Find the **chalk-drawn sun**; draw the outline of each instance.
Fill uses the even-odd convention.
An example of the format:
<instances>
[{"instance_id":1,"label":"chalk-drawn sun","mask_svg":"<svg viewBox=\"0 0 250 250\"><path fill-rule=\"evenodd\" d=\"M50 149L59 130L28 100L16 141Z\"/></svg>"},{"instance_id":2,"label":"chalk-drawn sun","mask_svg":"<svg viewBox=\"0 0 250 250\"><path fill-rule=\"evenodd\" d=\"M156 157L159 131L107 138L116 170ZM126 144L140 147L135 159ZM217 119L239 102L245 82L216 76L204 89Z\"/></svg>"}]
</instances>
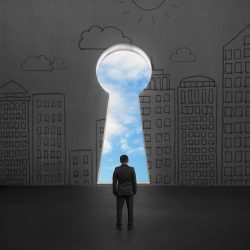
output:
<instances>
[{"instance_id":1,"label":"chalk-drawn sun","mask_svg":"<svg viewBox=\"0 0 250 250\"><path fill-rule=\"evenodd\" d=\"M171 8L179 8L179 5L178 5L174 3L170 1L172 0L118 0L119 4L123 5L127 8L123 12L123 14L129 14L133 12L133 10L135 10L139 13L138 22L141 22L144 17L145 14L145 16L149 16L151 17L153 22L156 22L156 16L161 15L160 11L168 18L170 17L170 13L169 13Z\"/></svg>"},{"instance_id":2,"label":"chalk-drawn sun","mask_svg":"<svg viewBox=\"0 0 250 250\"><path fill-rule=\"evenodd\" d=\"M143 10L154 10L159 8L164 4L165 0L154 0L156 1L148 0L131 0L134 4L135 5L139 8Z\"/></svg>"}]
</instances>

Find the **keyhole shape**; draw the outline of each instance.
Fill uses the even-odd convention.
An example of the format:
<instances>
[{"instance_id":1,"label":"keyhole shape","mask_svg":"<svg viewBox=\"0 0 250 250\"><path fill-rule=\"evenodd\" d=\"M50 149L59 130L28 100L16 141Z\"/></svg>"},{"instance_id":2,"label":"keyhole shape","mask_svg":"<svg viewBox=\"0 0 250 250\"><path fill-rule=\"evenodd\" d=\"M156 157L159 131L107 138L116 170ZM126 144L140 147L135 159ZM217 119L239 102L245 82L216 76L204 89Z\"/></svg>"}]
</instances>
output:
<instances>
[{"instance_id":1,"label":"keyhole shape","mask_svg":"<svg viewBox=\"0 0 250 250\"><path fill-rule=\"evenodd\" d=\"M98 184L105 183L111 183L113 171L115 167L120 165L120 155L126 154L129 158L129 164L135 168L138 183L149 183L149 179L146 154L145 150L139 99L139 94L148 84L150 80L152 71L150 61L147 55L139 48L135 46L126 44L119 44L111 47L104 52L100 57L97 64L96 72L98 81L102 87L109 95L109 99L107 111L103 142L98 175Z\"/></svg>"}]
</instances>

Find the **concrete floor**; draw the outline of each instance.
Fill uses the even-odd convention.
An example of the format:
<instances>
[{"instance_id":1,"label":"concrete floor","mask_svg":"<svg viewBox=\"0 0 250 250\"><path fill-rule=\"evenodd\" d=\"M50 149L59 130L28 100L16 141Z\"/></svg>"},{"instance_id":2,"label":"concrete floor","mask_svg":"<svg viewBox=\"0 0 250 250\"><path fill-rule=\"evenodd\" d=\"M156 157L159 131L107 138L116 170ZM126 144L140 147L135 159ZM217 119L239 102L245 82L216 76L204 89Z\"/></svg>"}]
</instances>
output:
<instances>
[{"instance_id":1,"label":"concrete floor","mask_svg":"<svg viewBox=\"0 0 250 250\"><path fill-rule=\"evenodd\" d=\"M227 249L250 249L250 188L206 188L184 187L166 187L144 186L139 187L135 202L135 231L126 231L126 224L127 214L124 206L124 229L120 231L115 230L115 200L111 191L111 186L100 186L96 187L59 187L19 188L0 188L0 250L30 249L35 250L95 250L118 249L171 250L180 249L184 250Z\"/></svg>"}]
</instances>

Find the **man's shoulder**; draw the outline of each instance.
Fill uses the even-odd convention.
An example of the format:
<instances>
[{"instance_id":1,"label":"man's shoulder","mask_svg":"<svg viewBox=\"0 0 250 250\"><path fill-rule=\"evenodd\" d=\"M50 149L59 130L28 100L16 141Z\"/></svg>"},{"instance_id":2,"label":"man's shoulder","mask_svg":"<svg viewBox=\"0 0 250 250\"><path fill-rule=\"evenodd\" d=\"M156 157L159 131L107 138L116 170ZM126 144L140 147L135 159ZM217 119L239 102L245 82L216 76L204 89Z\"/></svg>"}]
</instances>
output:
<instances>
[{"instance_id":1,"label":"man's shoulder","mask_svg":"<svg viewBox=\"0 0 250 250\"><path fill-rule=\"evenodd\" d=\"M122 166L119 166L115 167L114 171L118 171L121 167Z\"/></svg>"},{"instance_id":2,"label":"man's shoulder","mask_svg":"<svg viewBox=\"0 0 250 250\"><path fill-rule=\"evenodd\" d=\"M134 171L134 167L130 166L128 166L131 171Z\"/></svg>"},{"instance_id":3,"label":"man's shoulder","mask_svg":"<svg viewBox=\"0 0 250 250\"><path fill-rule=\"evenodd\" d=\"M122 165L115 167L114 171L117 171L121 169L124 169ZM127 167L126 168L132 171L134 171L134 167L127 165Z\"/></svg>"}]
</instances>

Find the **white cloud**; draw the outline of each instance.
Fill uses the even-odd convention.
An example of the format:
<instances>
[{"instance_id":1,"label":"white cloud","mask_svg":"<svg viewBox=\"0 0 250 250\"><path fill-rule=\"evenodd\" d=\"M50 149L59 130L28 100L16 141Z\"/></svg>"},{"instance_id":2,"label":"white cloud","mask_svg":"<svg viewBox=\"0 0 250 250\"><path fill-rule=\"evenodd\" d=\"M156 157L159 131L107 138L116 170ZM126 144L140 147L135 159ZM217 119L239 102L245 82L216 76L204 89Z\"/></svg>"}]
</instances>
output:
<instances>
[{"instance_id":1,"label":"white cloud","mask_svg":"<svg viewBox=\"0 0 250 250\"><path fill-rule=\"evenodd\" d=\"M119 51L112 54L111 54L104 59L102 63L102 67L105 68L105 72L103 72L104 76L102 77L120 81L125 79L125 81L141 79L144 76L148 76L149 79L150 77L150 71L149 66L144 60L142 57L133 52L125 51Z\"/></svg>"},{"instance_id":2,"label":"white cloud","mask_svg":"<svg viewBox=\"0 0 250 250\"><path fill-rule=\"evenodd\" d=\"M122 150L124 150L125 153L130 154L138 152L144 152L144 147L142 146L136 147L133 145L134 146L130 146L128 142L128 138L122 138L121 140L120 138L120 143Z\"/></svg>"},{"instance_id":3,"label":"white cloud","mask_svg":"<svg viewBox=\"0 0 250 250\"><path fill-rule=\"evenodd\" d=\"M101 153L105 154L109 154L108 153L112 152L112 145L111 141L106 138L105 142L104 140L103 148L103 152Z\"/></svg>"},{"instance_id":4,"label":"white cloud","mask_svg":"<svg viewBox=\"0 0 250 250\"><path fill-rule=\"evenodd\" d=\"M133 139L133 144L139 144L140 142L140 140L136 139L134 141Z\"/></svg>"},{"instance_id":5,"label":"white cloud","mask_svg":"<svg viewBox=\"0 0 250 250\"><path fill-rule=\"evenodd\" d=\"M105 135L103 147L103 154L107 154L112 152L113 146L112 142L115 136L120 136L127 131L127 129L123 124L119 123L119 122L116 118L111 115L110 113L107 119L105 131Z\"/></svg>"}]
</instances>

